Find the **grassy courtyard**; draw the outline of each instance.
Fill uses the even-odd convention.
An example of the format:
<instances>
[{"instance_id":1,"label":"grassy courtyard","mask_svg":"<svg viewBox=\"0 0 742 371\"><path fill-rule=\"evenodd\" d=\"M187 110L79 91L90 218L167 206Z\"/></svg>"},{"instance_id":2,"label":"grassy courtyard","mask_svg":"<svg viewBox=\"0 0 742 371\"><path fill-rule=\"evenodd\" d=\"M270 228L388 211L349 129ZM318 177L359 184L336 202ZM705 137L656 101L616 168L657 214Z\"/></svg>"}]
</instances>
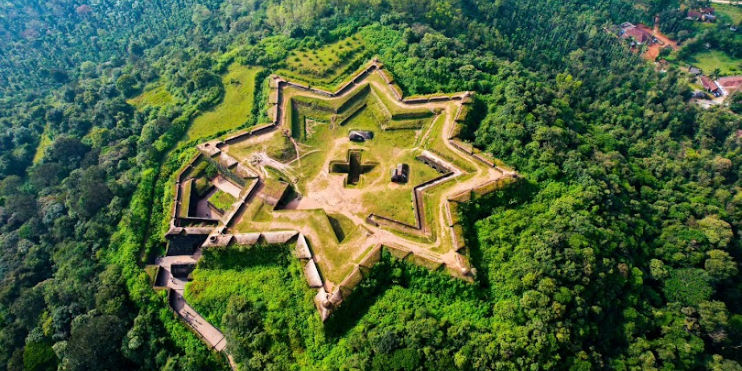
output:
<instances>
[{"instance_id":1,"label":"grassy courtyard","mask_svg":"<svg viewBox=\"0 0 742 371\"><path fill-rule=\"evenodd\" d=\"M157 106L163 106L173 102L173 97L167 90L164 85L155 84L155 85L148 86L142 94L127 101L130 104L138 107L146 105Z\"/></svg>"},{"instance_id":2,"label":"grassy courtyard","mask_svg":"<svg viewBox=\"0 0 742 371\"><path fill-rule=\"evenodd\" d=\"M219 189L213 196L209 198L209 202L213 205L220 210L224 211L228 210L231 206L237 200L233 196Z\"/></svg>"}]
</instances>

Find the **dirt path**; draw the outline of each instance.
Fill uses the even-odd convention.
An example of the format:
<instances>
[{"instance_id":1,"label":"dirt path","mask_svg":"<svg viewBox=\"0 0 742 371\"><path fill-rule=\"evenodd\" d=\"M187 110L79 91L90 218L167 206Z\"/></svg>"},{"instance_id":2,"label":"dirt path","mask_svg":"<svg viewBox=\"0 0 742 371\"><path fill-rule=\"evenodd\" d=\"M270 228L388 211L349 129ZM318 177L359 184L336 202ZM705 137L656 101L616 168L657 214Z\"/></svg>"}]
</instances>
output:
<instances>
[{"instance_id":1,"label":"dirt path","mask_svg":"<svg viewBox=\"0 0 742 371\"><path fill-rule=\"evenodd\" d=\"M662 49L668 46L674 50L678 50L679 48L676 41L671 40L663 34L661 32L659 28L659 23L655 22L653 29L650 28L642 24L637 25L637 27L643 30L651 33L660 43L651 43L647 46L647 50L645 52L642 56L645 60L654 61L658 58L660 54Z\"/></svg>"}]
</instances>

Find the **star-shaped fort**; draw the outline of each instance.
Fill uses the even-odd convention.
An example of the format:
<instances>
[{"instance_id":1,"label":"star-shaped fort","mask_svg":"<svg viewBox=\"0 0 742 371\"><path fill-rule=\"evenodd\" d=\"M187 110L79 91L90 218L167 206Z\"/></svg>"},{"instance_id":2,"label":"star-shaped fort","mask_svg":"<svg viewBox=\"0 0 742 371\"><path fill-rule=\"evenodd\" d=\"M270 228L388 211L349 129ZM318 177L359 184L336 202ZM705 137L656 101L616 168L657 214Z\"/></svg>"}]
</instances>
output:
<instances>
[{"instance_id":1,"label":"star-shaped fort","mask_svg":"<svg viewBox=\"0 0 742 371\"><path fill-rule=\"evenodd\" d=\"M158 285L172 288L171 304L190 323L182 311L195 313L182 298L186 278L200 256L200 249L223 248L231 245L286 244L293 247L296 258L302 260L308 286L317 289L315 303L323 321L336 311L379 260L383 248L393 256L436 270L445 270L455 277L472 281L477 271L470 265L457 210L460 204L495 190L518 175L459 138L472 98L471 92L403 98L399 88L380 62L374 60L333 93L275 76L270 77L269 122L225 138L198 144L199 154L178 174L170 229L166 236L169 242L168 256L159 259ZM221 334L215 329L203 328L204 332L215 331L215 339L207 340L218 350ZM191 325L205 337L197 327L197 319Z\"/></svg>"}]
</instances>

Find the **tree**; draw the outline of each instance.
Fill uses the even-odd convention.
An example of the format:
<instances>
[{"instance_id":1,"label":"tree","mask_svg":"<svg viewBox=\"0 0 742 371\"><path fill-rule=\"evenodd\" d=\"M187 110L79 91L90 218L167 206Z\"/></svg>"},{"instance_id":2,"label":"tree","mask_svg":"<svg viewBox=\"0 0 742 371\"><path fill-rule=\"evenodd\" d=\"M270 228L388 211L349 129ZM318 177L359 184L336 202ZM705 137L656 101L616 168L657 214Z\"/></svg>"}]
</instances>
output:
<instances>
[{"instance_id":1,"label":"tree","mask_svg":"<svg viewBox=\"0 0 742 371\"><path fill-rule=\"evenodd\" d=\"M669 302L679 302L686 305L697 305L711 297L713 290L709 283L709 279L708 275L703 269L677 269L672 272L669 279L665 281L665 286L663 290Z\"/></svg>"},{"instance_id":2,"label":"tree","mask_svg":"<svg viewBox=\"0 0 742 371\"><path fill-rule=\"evenodd\" d=\"M31 183L37 191L41 190L48 187L59 185L65 170L58 162L42 162L33 167L30 173L30 177Z\"/></svg>"},{"instance_id":3,"label":"tree","mask_svg":"<svg viewBox=\"0 0 742 371\"><path fill-rule=\"evenodd\" d=\"M702 331L708 335L712 340L713 342L718 343L725 341L728 336L726 329L728 322L728 311L724 302L714 301L709 302L704 302L699 305L699 312L700 318L699 322Z\"/></svg>"},{"instance_id":4,"label":"tree","mask_svg":"<svg viewBox=\"0 0 742 371\"><path fill-rule=\"evenodd\" d=\"M121 354L120 350L126 330L126 323L117 317L109 315L97 316L89 314L87 317L81 318L73 324L70 338L67 344L66 357L64 361L69 371L90 371L99 370L103 371L130 370L131 365Z\"/></svg>"},{"instance_id":5,"label":"tree","mask_svg":"<svg viewBox=\"0 0 742 371\"><path fill-rule=\"evenodd\" d=\"M710 77L714 80L718 79L719 78L721 74L721 70L719 68L715 68L710 75Z\"/></svg>"},{"instance_id":6,"label":"tree","mask_svg":"<svg viewBox=\"0 0 742 371\"><path fill-rule=\"evenodd\" d=\"M233 296L229 301L223 320L227 340L230 353L234 356L237 362L246 366L248 370L257 369L265 365L264 353L267 353L267 349L269 338L263 325L262 318L259 309L255 307L253 303L241 296Z\"/></svg>"},{"instance_id":7,"label":"tree","mask_svg":"<svg viewBox=\"0 0 742 371\"><path fill-rule=\"evenodd\" d=\"M718 250L712 250L708 252L708 258L705 262L704 267L710 276L712 278L716 281L722 281L737 275L738 271L736 262L734 262L731 256L726 251Z\"/></svg>"},{"instance_id":8,"label":"tree","mask_svg":"<svg viewBox=\"0 0 742 371\"><path fill-rule=\"evenodd\" d=\"M204 69L200 68L195 71L192 75L192 79L197 89L202 89L218 85L220 81L218 77L213 73Z\"/></svg>"},{"instance_id":9,"label":"tree","mask_svg":"<svg viewBox=\"0 0 742 371\"><path fill-rule=\"evenodd\" d=\"M53 371L57 370L58 359L51 346L44 342L30 342L26 344L23 354L23 365L25 371Z\"/></svg>"},{"instance_id":10,"label":"tree","mask_svg":"<svg viewBox=\"0 0 742 371\"><path fill-rule=\"evenodd\" d=\"M43 158L45 162L57 162L69 171L78 168L85 156L89 152L89 147L76 138L68 136L60 136L54 140L50 146L46 148Z\"/></svg>"},{"instance_id":11,"label":"tree","mask_svg":"<svg viewBox=\"0 0 742 371\"><path fill-rule=\"evenodd\" d=\"M138 89L137 85L137 81L132 75L127 73L120 76L116 81L116 87L123 96L127 97L131 97Z\"/></svg>"},{"instance_id":12,"label":"tree","mask_svg":"<svg viewBox=\"0 0 742 371\"><path fill-rule=\"evenodd\" d=\"M76 170L62 183L68 190L66 202L67 207L83 218L88 219L94 215L98 210L108 204L112 195L106 183L106 173L95 165L84 170Z\"/></svg>"},{"instance_id":13,"label":"tree","mask_svg":"<svg viewBox=\"0 0 742 371\"><path fill-rule=\"evenodd\" d=\"M733 237L733 233L730 224L723 220L718 219L716 216L708 216L698 222L699 226L701 227L709 242L721 248L726 248Z\"/></svg>"}]
</instances>

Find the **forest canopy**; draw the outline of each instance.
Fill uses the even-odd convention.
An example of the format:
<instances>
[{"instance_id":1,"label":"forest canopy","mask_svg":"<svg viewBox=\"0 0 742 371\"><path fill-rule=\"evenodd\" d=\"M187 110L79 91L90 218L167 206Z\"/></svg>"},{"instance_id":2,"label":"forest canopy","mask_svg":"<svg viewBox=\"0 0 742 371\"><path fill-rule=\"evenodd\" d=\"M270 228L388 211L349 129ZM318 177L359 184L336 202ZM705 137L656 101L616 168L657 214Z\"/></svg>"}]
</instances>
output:
<instances>
[{"instance_id":1,"label":"forest canopy","mask_svg":"<svg viewBox=\"0 0 742 371\"><path fill-rule=\"evenodd\" d=\"M686 71L674 67L659 71L604 28L624 21L651 23L654 15L679 8L675 1L575 0L372 0L239 0L67 1L7 0L0 5L0 364L11 370L228 370L224 355L211 351L168 309L166 293L153 291L146 266L165 251L163 232L171 208L173 174L194 155L194 143L264 122L269 74L292 68L290 57L355 37L363 43L363 56L377 56L407 95L474 90L477 101L465 132L468 141L517 170L522 178L511 186L468 204L459 212L478 276L474 285L385 256L335 317L322 325L296 262L281 253L248 266L241 257L212 254L194 275L213 282L201 304L223 326L241 370L436 370L440 369L497 370L699 369L734 370L742 369L742 249L742 119L736 101L706 109L689 101L692 92ZM233 128L192 139L186 134L195 118L221 104L231 86L224 78L233 64L256 68L255 97L246 119ZM689 48L701 48L705 42L737 52L724 24L697 36ZM326 79L346 78L356 65L350 64L341 71L327 71ZM248 282L251 277L264 277L266 284L225 285L226 280ZM680 34L683 24L672 22L664 30Z\"/></svg>"}]
</instances>

